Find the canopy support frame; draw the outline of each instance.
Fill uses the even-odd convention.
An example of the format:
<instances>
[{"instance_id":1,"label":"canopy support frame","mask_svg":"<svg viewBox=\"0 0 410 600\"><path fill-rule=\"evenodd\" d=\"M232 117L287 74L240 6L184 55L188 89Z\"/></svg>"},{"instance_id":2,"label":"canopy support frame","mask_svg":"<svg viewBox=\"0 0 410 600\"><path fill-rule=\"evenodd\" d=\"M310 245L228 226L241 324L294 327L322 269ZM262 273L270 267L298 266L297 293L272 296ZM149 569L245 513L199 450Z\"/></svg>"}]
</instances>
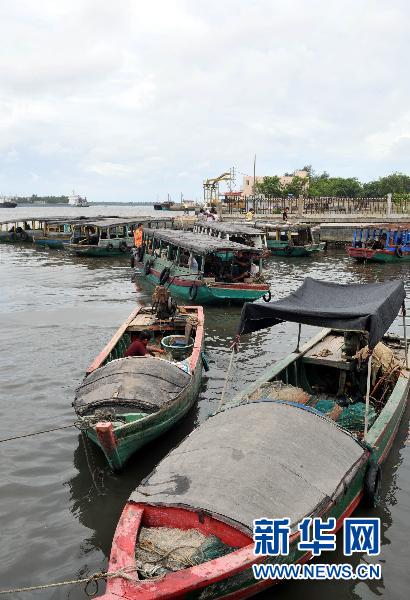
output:
<instances>
[{"instance_id":1,"label":"canopy support frame","mask_svg":"<svg viewBox=\"0 0 410 600\"><path fill-rule=\"evenodd\" d=\"M368 430L368 417L370 405L370 395L371 375L372 357L373 351L370 351L368 360L367 381L366 391L365 408L364 434L364 440L366 441Z\"/></svg>"},{"instance_id":2,"label":"canopy support frame","mask_svg":"<svg viewBox=\"0 0 410 600\"><path fill-rule=\"evenodd\" d=\"M297 346L295 350L296 353L300 353L300 348L301 330L301 323L299 323L298 326L298 333Z\"/></svg>"}]
</instances>

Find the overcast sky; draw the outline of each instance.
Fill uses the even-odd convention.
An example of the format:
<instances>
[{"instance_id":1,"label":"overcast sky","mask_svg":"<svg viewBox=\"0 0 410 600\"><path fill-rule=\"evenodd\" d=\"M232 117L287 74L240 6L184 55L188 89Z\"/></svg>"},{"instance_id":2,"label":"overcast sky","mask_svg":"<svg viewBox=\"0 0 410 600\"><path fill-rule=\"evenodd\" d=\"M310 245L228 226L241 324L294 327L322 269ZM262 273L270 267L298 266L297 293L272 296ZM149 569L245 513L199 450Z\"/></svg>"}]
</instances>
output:
<instances>
[{"instance_id":1,"label":"overcast sky","mask_svg":"<svg viewBox=\"0 0 410 600\"><path fill-rule=\"evenodd\" d=\"M316 170L367 180L398 170L410 173L410 137L409 2L394 0L217 0L0 0L0 194L67 194L73 189L92 200L152 201L170 194L176 199L182 191L187 198L202 197L202 179L215 176L235 165L242 184L242 173L252 174L253 156L257 154L257 175L281 174L311 163Z\"/></svg>"}]
</instances>

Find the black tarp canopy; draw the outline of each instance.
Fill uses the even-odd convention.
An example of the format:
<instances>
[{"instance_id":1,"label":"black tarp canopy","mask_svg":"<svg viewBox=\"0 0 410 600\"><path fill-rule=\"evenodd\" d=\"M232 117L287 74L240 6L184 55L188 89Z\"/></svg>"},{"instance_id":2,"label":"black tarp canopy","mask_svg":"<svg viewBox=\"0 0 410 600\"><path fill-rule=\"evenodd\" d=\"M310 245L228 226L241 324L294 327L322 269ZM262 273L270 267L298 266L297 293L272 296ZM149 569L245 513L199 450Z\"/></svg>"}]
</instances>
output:
<instances>
[{"instance_id":1,"label":"black tarp canopy","mask_svg":"<svg viewBox=\"0 0 410 600\"><path fill-rule=\"evenodd\" d=\"M396 317L405 299L405 292L403 282L396 280L381 283L359 284L350 284L344 285L321 281L307 277L299 288L281 300L267 304L256 304L246 303L242 309L239 334L245 334L275 325L283 321L289 321L341 330L367 331L369 335L369 346L371 350L379 342Z\"/></svg>"}]
</instances>

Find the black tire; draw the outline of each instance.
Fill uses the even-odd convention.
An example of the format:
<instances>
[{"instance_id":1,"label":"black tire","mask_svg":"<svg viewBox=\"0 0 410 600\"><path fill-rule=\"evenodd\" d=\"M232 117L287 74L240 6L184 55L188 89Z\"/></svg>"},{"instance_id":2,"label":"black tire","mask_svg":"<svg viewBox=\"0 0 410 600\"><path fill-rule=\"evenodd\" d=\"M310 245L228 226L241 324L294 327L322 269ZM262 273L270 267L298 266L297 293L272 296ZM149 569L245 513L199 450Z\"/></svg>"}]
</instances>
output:
<instances>
[{"instance_id":1,"label":"black tire","mask_svg":"<svg viewBox=\"0 0 410 600\"><path fill-rule=\"evenodd\" d=\"M380 500L381 478L381 469L379 464L375 462L370 462L367 468L366 473L364 478L363 493L363 504L368 508L372 508L376 507Z\"/></svg>"},{"instance_id":2,"label":"black tire","mask_svg":"<svg viewBox=\"0 0 410 600\"><path fill-rule=\"evenodd\" d=\"M400 258L404 257L403 256L403 251L401 246L396 246L395 251L396 256Z\"/></svg>"},{"instance_id":3,"label":"black tire","mask_svg":"<svg viewBox=\"0 0 410 600\"><path fill-rule=\"evenodd\" d=\"M122 241L119 245L119 250L124 253L127 252L128 248L127 243L124 241Z\"/></svg>"},{"instance_id":4,"label":"black tire","mask_svg":"<svg viewBox=\"0 0 410 600\"><path fill-rule=\"evenodd\" d=\"M189 298L191 301L195 301L196 298L198 293L198 286L194 284L192 284L189 289Z\"/></svg>"},{"instance_id":5,"label":"black tire","mask_svg":"<svg viewBox=\"0 0 410 600\"><path fill-rule=\"evenodd\" d=\"M131 252L130 265L131 268L134 268L135 266L135 257L133 252Z\"/></svg>"},{"instance_id":6,"label":"black tire","mask_svg":"<svg viewBox=\"0 0 410 600\"><path fill-rule=\"evenodd\" d=\"M263 300L266 302L270 302L272 295L270 290L268 290L268 292L262 296Z\"/></svg>"},{"instance_id":7,"label":"black tire","mask_svg":"<svg viewBox=\"0 0 410 600\"><path fill-rule=\"evenodd\" d=\"M108 251L112 251L114 248L113 244L112 243L108 243L110 244L107 244L106 248Z\"/></svg>"},{"instance_id":8,"label":"black tire","mask_svg":"<svg viewBox=\"0 0 410 600\"><path fill-rule=\"evenodd\" d=\"M153 261L149 259L145 264L144 268L144 272L146 276L147 275L150 274L151 268L153 264Z\"/></svg>"},{"instance_id":9,"label":"black tire","mask_svg":"<svg viewBox=\"0 0 410 600\"><path fill-rule=\"evenodd\" d=\"M28 234L24 231L22 231L20 237L21 241L27 241L28 239Z\"/></svg>"},{"instance_id":10,"label":"black tire","mask_svg":"<svg viewBox=\"0 0 410 600\"><path fill-rule=\"evenodd\" d=\"M163 285L169 280L170 276L170 269L167 267L165 267L162 271L160 275L159 281L160 285Z\"/></svg>"}]
</instances>

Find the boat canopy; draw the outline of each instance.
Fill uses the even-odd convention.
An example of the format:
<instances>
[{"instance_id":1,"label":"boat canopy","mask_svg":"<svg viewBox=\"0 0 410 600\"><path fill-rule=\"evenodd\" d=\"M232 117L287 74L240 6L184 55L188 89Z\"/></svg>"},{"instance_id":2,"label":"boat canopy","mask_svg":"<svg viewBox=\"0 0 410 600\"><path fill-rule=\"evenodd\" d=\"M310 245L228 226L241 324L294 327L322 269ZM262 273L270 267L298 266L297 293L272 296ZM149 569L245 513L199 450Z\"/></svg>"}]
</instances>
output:
<instances>
[{"instance_id":1,"label":"boat canopy","mask_svg":"<svg viewBox=\"0 0 410 600\"><path fill-rule=\"evenodd\" d=\"M159 464L150 476L132 493L130 500L139 503L163 506L183 507L196 511L205 511L220 520L234 525L248 535L252 535L253 520L257 518L289 518L293 530L305 516L316 516L340 494L344 492L352 479L368 458L368 452L349 434L340 428L332 421L305 407L271 400L238 405L226 409L209 418L193 432Z\"/></svg>"},{"instance_id":2,"label":"boat canopy","mask_svg":"<svg viewBox=\"0 0 410 600\"><path fill-rule=\"evenodd\" d=\"M379 283L361 284L349 284L345 285L316 280L307 276L303 283L298 289L282 299L268 304L256 304L246 303L242 310L239 330L239 334L245 334L275 325L283 321L289 321L341 330L365 331L369 332L369 346L371 350L379 342L397 316L406 296L403 282L396 280Z\"/></svg>"},{"instance_id":3,"label":"boat canopy","mask_svg":"<svg viewBox=\"0 0 410 600\"><path fill-rule=\"evenodd\" d=\"M137 409L150 413L156 412L176 397L190 381L190 375L173 363L165 360L146 356L148 357L130 357L114 360L95 370L86 378L77 390L73 405L77 413L82 416L93 413L95 409L107 407L115 408L119 413Z\"/></svg>"},{"instance_id":4,"label":"boat canopy","mask_svg":"<svg viewBox=\"0 0 410 600\"><path fill-rule=\"evenodd\" d=\"M242 224L242 223L227 222L203 221L197 221L196 226L207 228L230 235L250 235L248 236L264 235L263 231L259 230L252 226Z\"/></svg>"},{"instance_id":5,"label":"boat canopy","mask_svg":"<svg viewBox=\"0 0 410 600\"><path fill-rule=\"evenodd\" d=\"M98 219L90 220L87 219L84 223L79 223L78 226L84 225L96 227L101 228L107 228L121 226L132 225L140 223L165 222L172 222L174 218L170 217L162 217L136 216L137 217L119 218L111 218L99 217Z\"/></svg>"},{"instance_id":6,"label":"boat canopy","mask_svg":"<svg viewBox=\"0 0 410 600\"><path fill-rule=\"evenodd\" d=\"M201 236L196 233L180 230L144 229L144 235L163 241L199 254L200 255L210 254L221 251L247 251L255 253L261 253L261 250L238 243L210 236Z\"/></svg>"}]
</instances>

